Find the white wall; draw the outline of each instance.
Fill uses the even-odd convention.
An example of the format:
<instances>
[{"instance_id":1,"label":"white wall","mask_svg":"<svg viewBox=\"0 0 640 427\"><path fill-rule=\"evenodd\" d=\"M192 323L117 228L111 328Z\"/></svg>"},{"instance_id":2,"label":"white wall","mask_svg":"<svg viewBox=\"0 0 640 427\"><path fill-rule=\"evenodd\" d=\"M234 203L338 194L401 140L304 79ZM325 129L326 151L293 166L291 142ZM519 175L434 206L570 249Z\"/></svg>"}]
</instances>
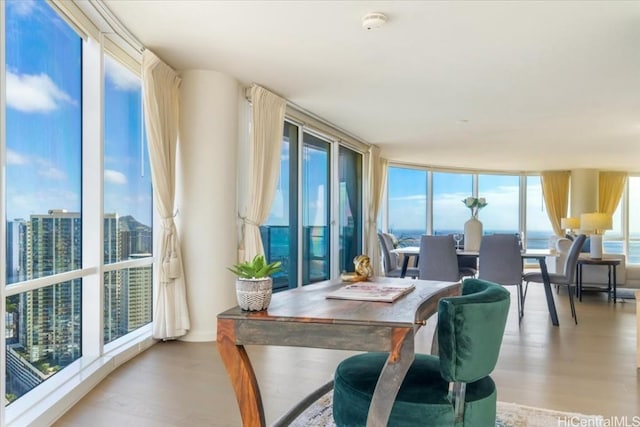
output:
<instances>
[{"instance_id":1,"label":"white wall","mask_svg":"<svg viewBox=\"0 0 640 427\"><path fill-rule=\"evenodd\" d=\"M191 326L189 333L181 339L188 341L212 341L216 339L216 314L236 305L234 276L225 269L236 261L236 179L238 135L239 84L235 79L218 72L202 70L189 70L181 73L181 131L178 158L177 206L179 211L176 221L181 238Z\"/></svg>"}]
</instances>

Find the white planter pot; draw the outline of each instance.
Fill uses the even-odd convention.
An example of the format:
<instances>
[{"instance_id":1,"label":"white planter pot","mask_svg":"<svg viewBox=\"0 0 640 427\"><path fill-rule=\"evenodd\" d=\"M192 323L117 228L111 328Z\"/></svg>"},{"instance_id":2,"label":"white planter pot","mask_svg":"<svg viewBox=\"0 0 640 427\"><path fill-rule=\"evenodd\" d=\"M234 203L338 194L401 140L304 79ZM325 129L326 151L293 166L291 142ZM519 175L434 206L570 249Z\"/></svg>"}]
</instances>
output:
<instances>
[{"instance_id":1,"label":"white planter pot","mask_svg":"<svg viewBox=\"0 0 640 427\"><path fill-rule=\"evenodd\" d=\"M481 222L476 218L471 217L464 225L464 251L477 251L479 250L483 232L483 226Z\"/></svg>"},{"instance_id":2,"label":"white planter pot","mask_svg":"<svg viewBox=\"0 0 640 427\"><path fill-rule=\"evenodd\" d=\"M271 276L266 278L252 279L236 279L236 290L237 302L241 309L249 311L259 311L267 309L271 300L272 292L272 280Z\"/></svg>"}]
</instances>

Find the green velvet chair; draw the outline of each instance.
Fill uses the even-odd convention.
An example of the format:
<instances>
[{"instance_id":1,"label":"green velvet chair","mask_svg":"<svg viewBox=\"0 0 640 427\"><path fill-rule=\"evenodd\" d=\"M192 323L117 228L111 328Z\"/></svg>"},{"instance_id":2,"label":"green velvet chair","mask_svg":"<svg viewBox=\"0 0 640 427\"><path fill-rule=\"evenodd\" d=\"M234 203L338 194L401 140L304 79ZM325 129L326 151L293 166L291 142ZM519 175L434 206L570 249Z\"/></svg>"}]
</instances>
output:
<instances>
[{"instance_id":1,"label":"green velvet chair","mask_svg":"<svg viewBox=\"0 0 640 427\"><path fill-rule=\"evenodd\" d=\"M440 299L438 307L438 326L439 356L418 354L407 373L398 393L387 426L469 426L486 427L495 425L497 394L495 384L489 375L495 367L504 332L510 301L510 293L500 285L477 279L466 279L463 283L461 296ZM388 353L366 353L350 357L339 364L336 370L334 381L333 414L337 427L365 426L370 402L379 375L387 359Z\"/></svg>"}]
</instances>

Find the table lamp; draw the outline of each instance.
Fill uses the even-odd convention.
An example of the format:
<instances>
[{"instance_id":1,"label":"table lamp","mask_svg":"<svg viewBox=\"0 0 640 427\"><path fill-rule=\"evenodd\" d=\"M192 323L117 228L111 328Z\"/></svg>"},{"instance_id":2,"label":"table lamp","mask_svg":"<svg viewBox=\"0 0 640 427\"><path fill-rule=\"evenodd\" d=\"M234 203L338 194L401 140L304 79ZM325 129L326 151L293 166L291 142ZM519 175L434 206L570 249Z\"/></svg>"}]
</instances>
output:
<instances>
[{"instance_id":1,"label":"table lamp","mask_svg":"<svg viewBox=\"0 0 640 427\"><path fill-rule=\"evenodd\" d=\"M612 216L604 213L599 213L583 213L580 218L580 229L584 232L590 234L590 257L593 259L601 259L603 250L602 241L602 237L605 230L612 229Z\"/></svg>"},{"instance_id":2,"label":"table lamp","mask_svg":"<svg viewBox=\"0 0 640 427\"><path fill-rule=\"evenodd\" d=\"M568 217L566 218L561 218L561 228L567 230L567 233L573 236L575 234L574 230L580 229L580 218L574 217Z\"/></svg>"}]
</instances>

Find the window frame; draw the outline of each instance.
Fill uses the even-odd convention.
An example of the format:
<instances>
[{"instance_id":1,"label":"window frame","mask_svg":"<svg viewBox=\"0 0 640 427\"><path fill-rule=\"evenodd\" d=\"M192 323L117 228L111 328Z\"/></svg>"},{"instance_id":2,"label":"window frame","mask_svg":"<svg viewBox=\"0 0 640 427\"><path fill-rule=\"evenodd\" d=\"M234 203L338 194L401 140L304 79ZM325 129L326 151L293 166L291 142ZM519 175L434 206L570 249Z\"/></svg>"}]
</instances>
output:
<instances>
[{"instance_id":1,"label":"window frame","mask_svg":"<svg viewBox=\"0 0 640 427\"><path fill-rule=\"evenodd\" d=\"M0 405L0 425L51 424L68 409L68 399L79 399L87 388L93 387L114 367L153 345L150 323L107 344L103 344L103 331L104 301L103 278L105 272L151 266L152 281L155 283L154 256L128 260L106 265L103 258L104 154L104 57L105 51L139 75L141 62L141 46L137 51L128 35L122 35L123 28L112 28L103 20L101 30L85 13L97 18L99 5L46 0L46 4L82 38L81 59L82 77L81 100L82 127L81 160L82 268L6 285L6 263L2 263L0 291L2 313L6 313L6 297L77 279L82 280L81 313L81 331L82 356L29 392L28 399L18 399L9 406ZM6 129L6 64L5 45L1 42L0 47L0 112L0 129ZM0 319L1 340L0 363L6 367L6 323L4 314ZM157 215L152 205L151 223L154 249L157 242ZM6 219L5 183L0 186L0 214ZM6 159L6 133L0 131L0 158ZM0 28L5 32L5 4L0 7ZM2 220L0 236L6 243L7 222ZM6 378L4 374L0 382L0 393L6 394ZM0 255L6 259L6 245L0 245Z\"/></svg>"}]
</instances>

